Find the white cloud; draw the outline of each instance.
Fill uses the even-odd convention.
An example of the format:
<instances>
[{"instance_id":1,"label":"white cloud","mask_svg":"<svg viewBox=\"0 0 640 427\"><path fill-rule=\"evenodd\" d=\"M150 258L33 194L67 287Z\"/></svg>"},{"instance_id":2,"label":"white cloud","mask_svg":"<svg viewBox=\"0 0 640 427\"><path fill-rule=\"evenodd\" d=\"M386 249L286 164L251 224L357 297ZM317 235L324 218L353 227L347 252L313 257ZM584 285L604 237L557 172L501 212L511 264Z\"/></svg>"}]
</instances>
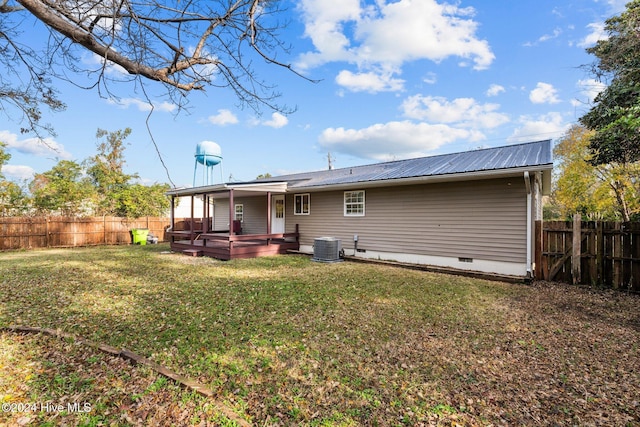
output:
<instances>
[{"instance_id":1,"label":"white cloud","mask_svg":"<svg viewBox=\"0 0 640 427\"><path fill-rule=\"evenodd\" d=\"M504 87L500 85L496 84L492 84L488 89L486 92L486 96L491 97L493 97L505 92L506 91Z\"/></svg>"},{"instance_id":2,"label":"white cloud","mask_svg":"<svg viewBox=\"0 0 640 427\"><path fill-rule=\"evenodd\" d=\"M3 165L1 170L3 175L10 180L15 180L20 181L32 179L35 173L35 171L32 167L23 165L8 165Z\"/></svg>"},{"instance_id":3,"label":"white cloud","mask_svg":"<svg viewBox=\"0 0 640 427\"><path fill-rule=\"evenodd\" d=\"M574 107L585 106L591 106L596 96L606 88L606 84L605 84L594 79L587 79L583 80L579 80L576 84L580 92L579 97L571 101Z\"/></svg>"},{"instance_id":4,"label":"white cloud","mask_svg":"<svg viewBox=\"0 0 640 427\"><path fill-rule=\"evenodd\" d=\"M110 76L118 76L130 78L129 73L121 66L110 61L105 60L103 57L94 53L90 53L92 54L83 56L82 61L86 64L90 66L104 66L105 73Z\"/></svg>"},{"instance_id":5,"label":"white cloud","mask_svg":"<svg viewBox=\"0 0 640 427\"><path fill-rule=\"evenodd\" d=\"M483 130L496 128L510 121L508 115L499 112L500 105L491 103L481 104L471 98L459 98L451 100L441 97L415 95L407 98L401 105L402 114L409 120L380 123L361 129L326 128L319 137L320 146L333 152L339 152L367 159L384 160L415 157L428 155L439 147L456 141L477 142L486 139Z\"/></svg>"},{"instance_id":6,"label":"white cloud","mask_svg":"<svg viewBox=\"0 0 640 427\"><path fill-rule=\"evenodd\" d=\"M350 41L345 33L344 27L346 23L359 20L361 15L360 0L306 0L299 3L305 25L305 35L312 40L317 52L309 52L302 55L298 66L305 69L314 67L327 62L340 61L347 61L353 59L353 55L349 50Z\"/></svg>"},{"instance_id":7,"label":"white cloud","mask_svg":"<svg viewBox=\"0 0 640 427\"><path fill-rule=\"evenodd\" d=\"M368 92L397 91L402 90L404 84L404 80L392 78L391 74L383 75L372 72L362 73L353 73L347 70L342 70L335 79L338 84L354 92L366 91Z\"/></svg>"},{"instance_id":8,"label":"white cloud","mask_svg":"<svg viewBox=\"0 0 640 427\"><path fill-rule=\"evenodd\" d=\"M535 104L553 104L561 102L557 96L557 90L550 84L542 82L538 82L536 88L531 91L529 97L531 102Z\"/></svg>"},{"instance_id":9,"label":"white cloud","mask_svg":"<svg viewBox=\"0 0 640 427\"><path fill-rule=\"evenodd\" d=\"M563 119L562 113L552 112L547 114L538 116L522 116L518 119L520 124L508 139L509 142L524 142L548 139L554 139L563 135L571 125Z\"/></svg>"},{"instance_id":10,"label":"white cloud","mask_svg":"<svg viewBox=\"0 0 640 427\"><path fill-rule=\"evenodd\" d=\"M208 120L211 124L223 126L231 124L238 124L238 119L230 110L224 109L219 109L218 114L209 116Z\"/></svg>"},{"instance_id":11,"label":"white cloud","mask_svg":"<svg viewBox=\"0 0 640 427\"><path fill-rule=\"evenodd\" d=\"M558 28L555 28L551 34L546 34L542 36L538 39L538 42L546 42L546 41L554 39L558 37L562 34L562 30Z\"/></svg>"},{"instance_id":12,"label":"white cloud","mask_svg":"<svg viewBox=\"0 0 640 427\"><path fill-rule=\"evenodd\" d=\"M387 160L423 156L444 145L460 139L473 140L481 140L484 136L474 131L456 128L442 124L415 123L410 121L395 121L382 124L376 124L366 128L360 129L330 128L324 130L319 138L319 145L333 152L339 152L367 159L380 160Z\"/></svg>"},{"instance_id":13,"label":"white cloud","mask_svg":"<svg viewBox=\"0 0 640 427\"><path fill-rule=\"evenodd\" d=\"M118 106L124 109L126 109L132 106L136 108L140 111L147 112L153 109L154 111L171 112L175 111L177 107L176 105L171 103L165 102L158 104L136 98L123 98L121 99L108 99L107 101L109 104Z\"/></svg>"},{"instance_id":14,"label":"white cloud","mask_svg":"<svg viewBox=\"0 0 640 427\"><path fill-rule=\"evenodd\" d=\"M578 43L578 47L585 48L595 45L598 40L604 40L608 38L608 34L605 30L605 25L601 22L593 23L586 25L590 32L587 36L586 36Z\"/></svg>"},{"instance_id":15,"label":"white cloud","mask_svg":"<svg viewBox=\"0 0 640 427\"><path fill-rule=\"evenodd\" d=\"M437 97L416 95L408 98L404 101L401 107L405 116L409 118L436 123L441 123L454 124L458 127L466 127L484 129L494 128L506 123L509 121L509 117L505 114L497 112L500 106L497 104L480 104L472 98L458 98L450 101L442 97Z\"/></svg>"},{"instance_id":16,"label":"white cloud","mask_svg":"<svg viewBox=\"0 0 640 427\"><path fill-rule=\"evenodd\" d=\"M34 138L19 139L17 135L7 131L0 131L0 140L6 143L9 150L14 150L24 154L33 155L41 157L53 157L67 160L73 157L70 153L66 151L63 145L58 143L52 137L42 139Z\"/></svg>"},{"instance_id":17,"label":"white cloud","mask_svg":"<svg viewBox=\"0 0 640 427\"><path fill-rule=\"evenodd\" d=\"M429 84L433 84L437 83L437 76L435 73L431 72L430 72L425 75L426 76L422 79L425 83Z\"/></svg>"},{"instance_id":18,"label":"white cloud","mask_svg":"<svg viewBox=\"0 0 640 427\"><path fill-rule=\"evenodd\" d=\"M402 0L391 2L379 0L373 4L364 4L357 0L303 0L299 6L305 25L305 34L314 43L315 51L305 53L298 58L297 68L305 70L330 62L347 62L357 66L358 72L350 75L371 78L371 73L381 75L380 81L401 83L400 79L392 79L392 75L401 73L403 64L407 62L426 59L438 63L450 57L462 58L465 66L470 65L479 70L488 68L495 58L487 41L476 37L478 25L472 18L475 12L473 8L464 8L450 4L438 4L436 0ZM400 84L382 86L384 90L401 89ZM343 74L342 79L349 77Z\"/></svg>"},{"instance_id":19,"label":"white cloud","mask_svg":"<svg viewBox=\"0 0 640 427\"><path fill-rule=\"evenodd\" d=\"M630 1L628 0L607 0L606 2L608 3L611 10L611 14L613 15L617 15L618 14L626 9L626 4Z\"/></svg>"},{"instance_id":20,"label":"white cloud","mask_svg":"<svg viewBox=\"0 0 640 427\"><path fill-rule=\"evenodd\" d=\"M272 117L271 120L265 121L261 123L265 126L266 126L274 128L281 128L287 125L288 123L288 118L282 114L277 112L274 112L271 117Z\"/></svg>"}]
</instances>

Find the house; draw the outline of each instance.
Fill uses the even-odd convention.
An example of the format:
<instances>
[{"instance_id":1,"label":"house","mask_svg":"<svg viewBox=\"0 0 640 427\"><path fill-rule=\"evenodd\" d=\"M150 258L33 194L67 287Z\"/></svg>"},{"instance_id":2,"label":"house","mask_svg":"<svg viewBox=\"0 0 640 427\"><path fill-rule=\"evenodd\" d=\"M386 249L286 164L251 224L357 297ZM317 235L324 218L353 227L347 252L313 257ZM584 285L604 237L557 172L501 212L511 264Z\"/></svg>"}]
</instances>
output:
<instances>
[{"instance_id":1,"label":"house","mask_svg":"<svg viewBox=\"0 0 640 427\"><path fill-rule=\"evenodd\" d=\"M173 200L177 197L199 198L204 201L202 212L191 211L191 219L196 225L189 230L172 231L172 248L225 259L287 252L292 249L311 253L316 238L330 236L339 239L346 255L517 276L530 276L532 271L534 221L542 218L542 196L549 193L552 167L551 142L548 140L507 146L338 169L293 174L251 181L168 191Z\"/></svg>"}]
</instances>

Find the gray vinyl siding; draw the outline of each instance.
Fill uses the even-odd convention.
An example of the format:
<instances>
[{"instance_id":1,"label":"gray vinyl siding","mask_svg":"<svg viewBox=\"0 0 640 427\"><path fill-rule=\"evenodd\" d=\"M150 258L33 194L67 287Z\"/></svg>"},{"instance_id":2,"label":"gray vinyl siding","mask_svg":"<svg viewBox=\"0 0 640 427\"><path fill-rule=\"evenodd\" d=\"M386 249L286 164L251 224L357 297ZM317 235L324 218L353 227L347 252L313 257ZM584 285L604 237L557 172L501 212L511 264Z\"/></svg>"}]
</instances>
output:
<instances>
[{"instance_id":1,"label":"gray vinyl siding","mask_svg":"<svg viewBox=\"0 0 640 427\"><path fill-rule=\"evenodd\" d=\"M267 230L267 197L265 196L242 198L235 198L235 204L243 203L244 215L244 220L242 226L242 234L264 234Z\"/></svg>"},{"instance_id":2,"label":"gray vinyl siding","mask_svg":"<svg viewBox=\"0 0 640 427\"><path fill-rule=\"evenodd\" d=\"M218 231L225 230L229 229L229 199L215 199L213 213L213 228Z\"/></svg>"},{"instance_id":3,"label":"gray vinyl siding","mask_svg":"<svg viewBox=\"0 0 640 427\"><path fill-rule=\"evenodd\" d=\"M234 198L234 205L239 204L243 204L243 220L242 229L243 234L264 234L267 230L267 215L266 211L267 207L267 202L266 195L262 197L238 197ZM229 199L217 199L215 203L214 220L214 230L229 230Z\"/></svg>"},{"instance_id":4,"label":"gray vinyl siding","mask_svg":"<svg viewBox=\"0 0 640 427\"><path fill-rule=\"evenodd\" d=\"M330 236L340 238L344 248L353 248L353 234L359 235L358 248L373 251L434 256L471 258L484 260L521 263L526 261L526 192L522 177L511 178L365 189L365 217L345 217L343 213L343 191L312 192L310 200L310 215L293 215L293 194L286 195L286 232L294 232L295 224L299 224L302 245L312 245L315 237ZM350 191L362 190L355 185Z\"/></svg>"}]
</instances>

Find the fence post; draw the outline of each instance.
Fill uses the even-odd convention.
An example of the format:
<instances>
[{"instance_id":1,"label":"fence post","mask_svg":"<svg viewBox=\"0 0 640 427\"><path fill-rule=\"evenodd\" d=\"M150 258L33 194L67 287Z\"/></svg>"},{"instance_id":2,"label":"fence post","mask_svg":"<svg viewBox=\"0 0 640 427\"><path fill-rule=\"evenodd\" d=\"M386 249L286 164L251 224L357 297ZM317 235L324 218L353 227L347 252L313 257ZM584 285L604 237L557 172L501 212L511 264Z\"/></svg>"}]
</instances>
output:
<instances>
[{"instance_id":1,"label":"fence post","mask_svg":"<svg viewBox=\"0 0 640 427\"><path fill-rule=\"evenodd\" d=\"M622 252L623 230L623 223L617 222L615 224L615 229L613 237L612 257L613 263L613 281L612 285L614 289L618 289L623 280L622 278L623 272L623 259Z\"/></svg>"},{"instance_id":2,"label":"fence post","mask_svg":"<svg viewBox=\"0 0 640 427\"><path fill-rule=\"evenodd\" d=\"M603 221L596 221L596 237L597 241L596 246L596 252L597 274L597 284L600 285L604 284L604 277L605 271L604 267L605 253L604 233L603 231L604 225Z\"/></svg>"},{"instance_id":3,"label":"fence post","mask_svg":"<svg viewBox=\"0 0 640 427\"><path fill-rule=\"evenodd\" d=\"M572 280L574 285L579 284L581 280L581 213L575 213L573 217L573 228L572 271Z\"/></svg>"}]
</instances>

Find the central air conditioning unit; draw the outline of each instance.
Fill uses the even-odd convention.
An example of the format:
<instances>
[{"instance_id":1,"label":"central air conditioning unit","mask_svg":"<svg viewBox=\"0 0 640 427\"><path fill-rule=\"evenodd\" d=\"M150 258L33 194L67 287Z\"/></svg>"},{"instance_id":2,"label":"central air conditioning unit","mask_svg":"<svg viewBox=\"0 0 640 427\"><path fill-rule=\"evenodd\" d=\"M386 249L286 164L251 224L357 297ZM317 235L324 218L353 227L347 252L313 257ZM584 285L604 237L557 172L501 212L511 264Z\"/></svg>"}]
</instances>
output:
<instances>
[{"instance_id":1,"label":"central air conditioning unit","mask_svg":"<svg viewBox=\"0 0 640 427\"><path fill-rule=\"evenodd\" d=\"M338 262L343 260L339 257L342 251L341 240L333 237L321 237L314 239L314 243L313 252L314 252L313 261L324 262Z\"/></svg>"}]
</instances>

